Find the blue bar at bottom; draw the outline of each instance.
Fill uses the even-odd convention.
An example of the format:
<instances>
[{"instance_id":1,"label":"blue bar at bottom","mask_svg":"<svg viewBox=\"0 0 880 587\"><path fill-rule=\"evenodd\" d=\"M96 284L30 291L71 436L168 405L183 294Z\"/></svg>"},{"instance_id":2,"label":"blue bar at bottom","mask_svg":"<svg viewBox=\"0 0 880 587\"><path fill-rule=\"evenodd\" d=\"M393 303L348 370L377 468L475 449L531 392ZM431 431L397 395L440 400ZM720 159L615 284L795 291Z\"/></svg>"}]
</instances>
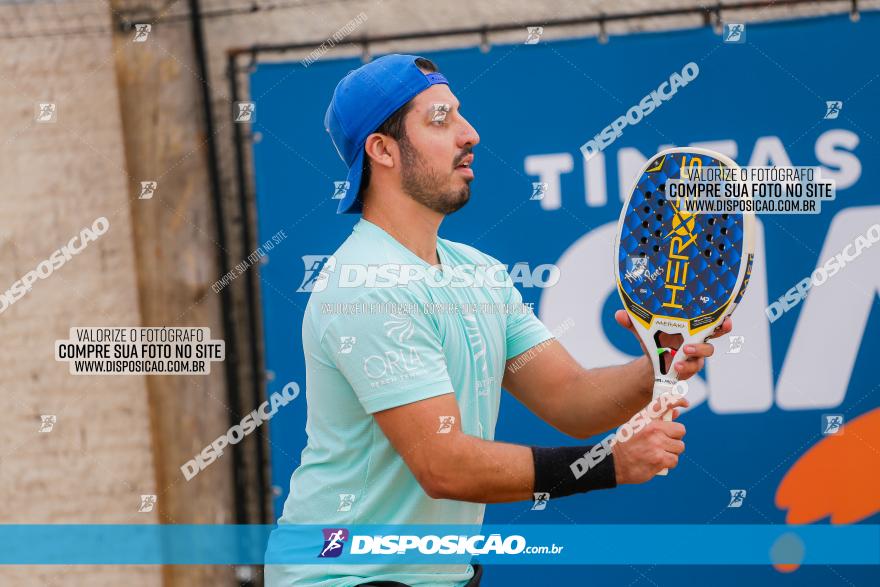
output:
<instances>
[{"instance_id":1,"label":"blue bar at bottom","mask_svg":"<svg viewBox=\"0 0 880 587\"><path fill-rule=\"evenodd\" d=\"M880 565L880 524L787 526L779 525L527 525L469 526L351 526L334 528L317 525L72 525L0 525L0 564L188 564L192 565L263 564L457 564L477 556L482 564L651 565Z\"/></svg>"}]
</instances>

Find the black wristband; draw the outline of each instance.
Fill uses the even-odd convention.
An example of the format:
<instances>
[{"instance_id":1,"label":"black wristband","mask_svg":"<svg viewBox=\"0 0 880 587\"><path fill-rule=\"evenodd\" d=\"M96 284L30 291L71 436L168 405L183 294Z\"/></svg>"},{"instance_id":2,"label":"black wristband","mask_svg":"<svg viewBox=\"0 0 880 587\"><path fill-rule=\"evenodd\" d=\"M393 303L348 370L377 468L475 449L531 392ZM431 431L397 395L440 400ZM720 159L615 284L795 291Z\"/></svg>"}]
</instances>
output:
<instances>
[{"instance_id":1,"label":"black wristband","mask_svg":"<svg viewBox=\"0 0 880 587\"><path fill-rule=\"evenodd\" d=\"M613 488L617 486L613 454L609 451L602 451L604 458L598 459L590 453L594 446L581 446L577 447L532 447L535 474L534 493L550 493L550 499L600 489Z\"/></svg>"}]
</instances>

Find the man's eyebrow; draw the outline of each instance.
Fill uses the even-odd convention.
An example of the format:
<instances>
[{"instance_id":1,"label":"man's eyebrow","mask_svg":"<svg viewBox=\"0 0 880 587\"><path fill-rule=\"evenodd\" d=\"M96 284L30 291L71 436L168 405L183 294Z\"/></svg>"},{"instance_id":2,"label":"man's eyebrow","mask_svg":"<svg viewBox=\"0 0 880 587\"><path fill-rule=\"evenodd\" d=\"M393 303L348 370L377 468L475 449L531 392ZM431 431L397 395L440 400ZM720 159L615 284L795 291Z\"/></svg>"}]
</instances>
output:
<instances>
[{"instance_id":1,"label":"man's eyebrow","mask_svg":"<svg viewBox=\"0 0 880 587\"><path fill-rule=\"evenodd\" d=\"M461 103L458 100L447 102L431 101L429 111L433 109L433 105L436 104L448 104L452 107L450 108L457 110L461 107Z\"/></svg>"}]
</instances>

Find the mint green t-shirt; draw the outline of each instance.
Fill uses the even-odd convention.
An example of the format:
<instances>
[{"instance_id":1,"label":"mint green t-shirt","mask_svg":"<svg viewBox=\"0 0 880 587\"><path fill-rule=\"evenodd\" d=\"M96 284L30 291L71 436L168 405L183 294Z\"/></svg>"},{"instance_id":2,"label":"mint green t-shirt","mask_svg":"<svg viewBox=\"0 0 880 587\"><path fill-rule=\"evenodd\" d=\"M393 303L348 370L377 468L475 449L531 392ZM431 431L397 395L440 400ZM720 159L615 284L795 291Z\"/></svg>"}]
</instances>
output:
<instances>
[{"instance_id":1,"label":"mint green t-shirt","mask_svg":"<svg viewBox=\"0 0 880 587\"><path fill-rule=\"evenodd\" d=\"M307 441L299 466L292 475L290 489L279 524L320 524L331 528L359 524L482 524L485 504L429 498L371 415L377 412L448 393L456 394L463 433L489 440L494 438L505 362L553 336L532 312L523 311L521 296L498 261L472 247L438 238L437 251L445 275L451 268L474 267L472 284L446 278L446 285L431 287L432 278L399 280L391 287L376 286L391 283L373 268L405 266L428 270L430 266L376 225L362 219L325 266L323 277L316 284L303 317L302 336L306 367ZM267 587L294 586L350 587L369 580L390 580L421 587L450 587L464 585L473 575L472 565L351 565L354 561L343 553L337 565L266 565ZM482 281L476 278L484 272L493 274Z\"/></svg>"}]
</instances>

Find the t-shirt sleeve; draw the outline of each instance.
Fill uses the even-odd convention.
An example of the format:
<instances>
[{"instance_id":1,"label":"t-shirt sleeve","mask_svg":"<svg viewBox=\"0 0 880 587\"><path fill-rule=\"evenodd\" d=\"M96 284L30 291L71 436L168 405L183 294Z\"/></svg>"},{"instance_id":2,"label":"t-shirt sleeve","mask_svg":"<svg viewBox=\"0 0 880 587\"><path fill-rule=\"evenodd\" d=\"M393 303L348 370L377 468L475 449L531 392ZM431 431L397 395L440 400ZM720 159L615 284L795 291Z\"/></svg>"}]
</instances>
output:
<instances>
[{"instance_id":1,"label":"t-shirt sleeve","mask_svg":"<svg viewBox=\"0 0 880 587\"><path fill-rule=\"evenodd\" d=\"M515 312L511 311L507 313L506 330L506 355L505 360L509 360L521 354L531 348L547 340L554 338L552 334L533 312ZM522 296L508 275L505 295L508 308L516 308L522 304Z\"/></svg>"},{"instance_id":2,"label":"t-shirt sleeve","mask_svg":"<svg viewBox=\"0 0 880 587\"><path fill-rule=\"evenodd\" d=\"M355 314L335 317L328 325L321 339L322 347L348 382L367 413L373 413L441 395L454 392L448 372L438 329L433 317L422 312L421 303L408 291L397 287L374 291L355 300L361 311Z\"/></svg>"}]
</instances>

